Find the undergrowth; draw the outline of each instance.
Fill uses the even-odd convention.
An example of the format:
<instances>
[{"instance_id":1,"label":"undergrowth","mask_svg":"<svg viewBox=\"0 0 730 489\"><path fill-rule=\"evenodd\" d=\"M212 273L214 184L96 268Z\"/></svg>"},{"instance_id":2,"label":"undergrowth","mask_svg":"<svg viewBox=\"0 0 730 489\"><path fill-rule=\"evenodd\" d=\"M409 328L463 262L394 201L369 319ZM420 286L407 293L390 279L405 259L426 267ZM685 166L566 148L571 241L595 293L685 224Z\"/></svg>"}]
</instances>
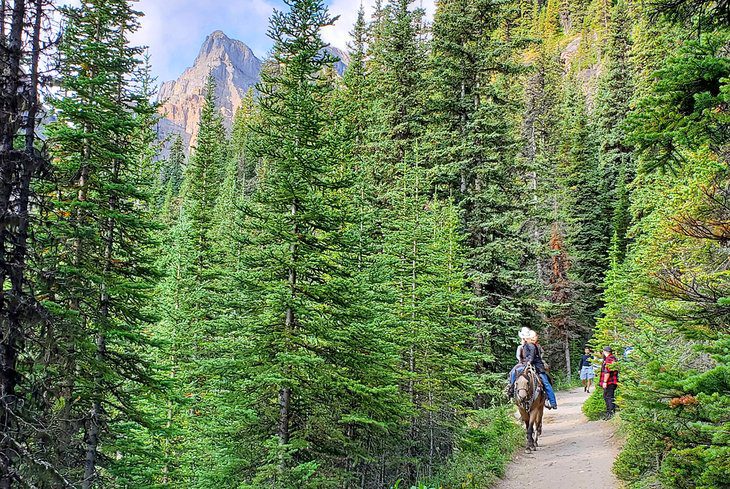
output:
<instances>
[{"instance_id":1,"label":"undergrowth","mask_svg":"<svg viewBox=\"0 0 730 489\"><path fill-rule=\"evenodd\" d=\"M407 489L483 489L490 487L496 480L504 475L506 467L515 451L522 443L524 436L523 429L516 422L513 416L513 406L505 406L475 411L469 418L458 439L456 451L436 477L422 482ZM396 484L392 489L406 489L402 484Z\"/></svg>"}]
</instances>

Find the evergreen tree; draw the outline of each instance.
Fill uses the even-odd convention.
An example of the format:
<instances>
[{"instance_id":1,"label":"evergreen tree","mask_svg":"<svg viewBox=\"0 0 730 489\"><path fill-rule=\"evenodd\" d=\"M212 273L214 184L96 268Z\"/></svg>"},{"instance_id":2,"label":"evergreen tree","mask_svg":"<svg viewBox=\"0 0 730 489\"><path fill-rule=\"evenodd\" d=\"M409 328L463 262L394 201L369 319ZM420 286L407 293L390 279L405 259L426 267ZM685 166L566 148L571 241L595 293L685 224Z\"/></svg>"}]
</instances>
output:
<instances>
[{"instance_id":1,"label":"evergreen tree","mask_svg":"<svg viewBox=\"0 0 730 489\"><path fill-rule=\"evenodd\" d=\"M127 1L87 1L63 11L68 21L62 45L61 95L53 101L59 119L48 128L54 160L55 184L52 201L55 218L46 224L44 247L55 252L47 264L49 271L44 287L47 308L52 313L67 372L58 402L68 406L67 415L83 422L66 425L59 439L70 478L81 481L81 487L89 488L114 471L114 461L134 456L135 447L124 445L118 437L123 426L116 419L138 425L145 422L139 403L152 379L140 352L150 344L145 329L150 323L147 306L150 300L153 271L151 259L153 223L149 207L154 181L148 157L155 107L149 104L148 84L139 74L141 49L129 45L126 37L137 29L139 15Z\"/></svg>"},{"instance_id":2,"label":"evergreen tree","mask_svg":"<svg viewBox=\"0 0 730 489\"><path fill-rule=\"evenodd\" d=\"M162 478L168 482L203 487L222 483L231 466L236 466L238 458L230 451L230 444L235 440L230 431L236 425L229 413L239 413L234 403L220 401L228 396L229 389L236 389L240 367L236 350L237 340L231 338L237 328L231 284L233 246L226 227L235 222L236 194L239 188L236 162L229 155L229 146L216 104L214 78L208 76L197 139L187 166L181 187L179 215L173 227L168 231L161 261L166 277L158 289L160 305L164 313L158 328L158 335L167 342L167 362L171 381L176 388L171 393L166 410L168 432L165 452L167 461Z\"/></svg>"},{"instance_id":3,"label":"evergreen tree","mask_svg":"<svg viewBox=\"0 0 730 489\"><path fill-rule=\"evenodd\" d=\"M50 160L47 149L37 134L44 111L43 90L52 84L50 77L43 76L43 68L53 54L55 33L50 32L48 18L56 11L49 0L18 0L3 3L0 12L0 64L3 68L0 85L0 221L0 376L0 487L34 484L36 479L45 478L61 484L66 482L43 444L39 443L46 435L40 427L51 426L55 420L50 412L54 401L53 385L49 380L54 368L43 368L53 361L48 347L53 341L44 320L47 315L34 292L33 283L44 271L36 261L37 255L34 243L35 226L42 221L46 203L36 185L48 171Z\"/></svg>"},{"instance_id":4,"label":"evergreen tree","mask_svg":"<svg viewBox=\"0 0 730 489\"><path fill-rule=\"evenodd\" d=\"M176 134L173 139L168 158L162 162L159 178L158 203L163 204L163 212L169 212L173 200L179 196L183 181L186 157L184 151L183 141L180 135Z\"/></svg>"},{"instance_id":5,"label":"evergreen tree","mask_svg":"<svg viewBox=\"0 0 730 489\"><path fill-rule=\"evenodd\" d=\"M253 91L249 90L236 111L231 132L231 154L236 163L236 178L242 192L247 195L252 193L255 188L259 162L251 150L254 145L255 131L251 128L255 125L258 115L258 108L255 101Z\"/></svg>"},{"instance_id":6,"label":"evergreen tree","mask_svg":"<svg viewBox=\"0 0 730 489\"><path fill-rule=\"evenodd\" d=\"M272 15L270 33L274 43L274 69L263 74L257 156L262 159L259 185L247 206L242 237L243 272L240 280L246 295L247 340L247 383L251 408L257 413L249 428L251 455L247 474L255 475L254 483L284 487L329 487L347 480L342 455L356 453L351 436L361 430L390 428L394 382L391 378L394 358L383 332L370 329L366 288L357 279L357 228L352 211L353 184L351 170L341 158L339 143L331 131L333 113L327 109L334 81L323 72L335 60L325 52L319 31L333 21L320 0L290 0L288 12L277 11Z\"/></svg>"},{"instance_id":7,"label":"evergreen tree","mask_svg":"<svg viewBox=\"0 0 730 489\"><path fill-rule=\"evenodd\" d=\"M528 325L531 318L531 290L535 274L525 271L525 263L529 253L522 231L529 192L524 183L528 171L518 154L517 131L512 117L517 105L508 87L521 71L513 56L514 42L499 31L506 19L500 2L451 0L439 3L434 24L432 112L435 118L429 136L434 142L432 158L435 163L439 187L456 196L462 218L462 229L466 234L469 259L469 278L475 298L474 313L477 318L476 345L481 354L477 369L483 376L477 406L484 406L496 392L488 387L495 378L492 373L507 370L514 359L510 352L515 329L521 324Z\"/></svg>"},{"instance_id":8,"label":"evergreen tree","mask_svg":"<svg viewBox=\"0 0 730 489\"><path fill-rule=\"evenodd\" d=\"M610 228L610 235L615 237L619 262L626 253L626 235L628 228L628 186L633 179L635 172L632 156L632 150L628 143L624 122L629 111L633 94L632 75L632 68L629 57L631 50L629 35L630 26L626 3L621 1L614 6L611 16L605 73L602 78L597 98L596 118L596 128L599 134L599 163L603 172L604 188L612 210L612 222Z\"/></svg>"},{"instance_id":9,"label":"evergreen tree","mask_svg":"<svg viewBox=\"0 0 730 489\"><path fill-rule=\"evenodd\" d=\"M587 110L584 96L574 78L569 78L566 82L561 110L561 142L558 171L562 180L564 213L566 222L568 243L573 263L573 281L577 283L578 290L573 313L577 330L570 335L584 340L595 323L595 317L601 306L601 294L605 271L608 266L609 228L611 221L611 203L605 192L604 182L597 161L597 153L594 132Z\"/></svg>"}]
</instances>

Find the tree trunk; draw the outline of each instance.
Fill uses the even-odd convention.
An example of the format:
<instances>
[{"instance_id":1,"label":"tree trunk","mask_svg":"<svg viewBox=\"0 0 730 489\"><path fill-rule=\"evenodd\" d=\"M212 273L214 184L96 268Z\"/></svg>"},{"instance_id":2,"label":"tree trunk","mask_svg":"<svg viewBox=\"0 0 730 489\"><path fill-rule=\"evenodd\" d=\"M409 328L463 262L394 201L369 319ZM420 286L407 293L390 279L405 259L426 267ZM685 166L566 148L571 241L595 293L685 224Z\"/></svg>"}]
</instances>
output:
<instances>
[{"instance_id":1,"label":"tree trunk","mask_svg":"<svg viewBox=\"0 0 730 489\"><path fill-rule=\"evenodd\" d=\"M278 434L280 446L288 445L290 438L290 405L292 392L289 386L284 385L280 388L279 395L279 411ZM285 333L287 336L293 331L295 320L293 310L290 305L286 312L285 325ZM293 267L289 269L289 275L288 279L291 297L295 296L297 280L296 270ZM298 228L295 221L297 212L297 201L292 201L290 213L294 222L293 227L293 236L296 241L298 234ZM296 260L297 248L297 243L295 241L290 244L290 253L293 264ZM286 462L282 452L280 458L280 464L279 469L282 474L286 467ZM290 369L286 365L285 370Z\"/></svg>"},{"instance_id":2,"label":"tree trunk","mask_svg":"<svg viewBox=\"0 0 730 489\"><path fill-rule=\"evenodd\" d=\"M11 293L9 298L4 287L0 288L0 319L2 326L0 337L0 424L2 428L0 447L0 489L9 488L14 478L13 459L17 454L12 446L16 424L14 412L17 405L16 399L18 344L22 337L21 323L18 316L20 300L18 293L22 292L24 269L15 268L18 251L13 245L25 242L11 232L15 220L13 214L16 207L13 196L23 184L17 181L20 172L25 177L23 155L13 150L13 142L21 115L18 92L21 85L21 73L23 21L25 14L25 0L15 0L12 13L10 33L6 43L3 35L0 74L2 80L0 100L0 285L10 279Z\"/></svg>"},{"instance_id":3,"label":"tree trunk","mask_svg":"<svg viewBox=\"0 0 730 489\"><path fill-rule=\"evenodd\" d=\"M566 329L564 337L564 348L565 362L567 378L570 379L571 375L571 366L570 343L570 339L569 334L567 330L567 324Z\"/></svg>"}]
</instances>

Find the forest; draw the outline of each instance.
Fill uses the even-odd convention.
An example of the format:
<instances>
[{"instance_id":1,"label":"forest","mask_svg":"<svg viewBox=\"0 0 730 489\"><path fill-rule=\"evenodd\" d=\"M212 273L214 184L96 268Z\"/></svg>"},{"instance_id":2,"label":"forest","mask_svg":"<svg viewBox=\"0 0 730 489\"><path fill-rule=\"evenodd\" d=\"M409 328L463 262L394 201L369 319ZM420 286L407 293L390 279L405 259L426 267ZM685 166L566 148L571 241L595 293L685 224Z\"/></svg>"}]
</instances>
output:
<instances>
[{"instance_id":1,"label":"forest","mask_svg":"<svg viewBox=\"0 0 730 489\"><path fill-rule=\"evenodd\" d=\"M504 391L522 326L538 330L558 387L572 385L584 346L612 346L620 360L619 421L625 442L612 470L630 488L728 488L730 479L730 7L725 0L437 0L433 19L414 0L377 0L374 10L361 8L348 45L349 65L340 77L320 32L336 21L323 0L284 0L269 20L271 49L259 82L238 108L230 131L222 123L212 76L206 85L197 138L189 153L181 138L158 139L159 101L146 50L129 39L146 19L131 0L83 0L72 5L52 0L1 0L0 22L0 488L227 488L264 489L489 488L524 438ZM599 388L585 404L586 415L603 402Z\"/></svg>"}]
</instances>

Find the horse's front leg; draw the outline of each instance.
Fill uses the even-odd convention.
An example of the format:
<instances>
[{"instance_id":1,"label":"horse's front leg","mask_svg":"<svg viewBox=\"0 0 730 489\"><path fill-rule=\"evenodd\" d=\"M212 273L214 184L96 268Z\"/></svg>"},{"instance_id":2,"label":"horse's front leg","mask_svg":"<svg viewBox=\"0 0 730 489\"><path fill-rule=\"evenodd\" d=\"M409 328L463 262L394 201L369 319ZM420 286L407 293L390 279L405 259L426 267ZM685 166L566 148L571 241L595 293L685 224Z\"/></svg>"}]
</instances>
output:
<instances>
[{"instance_id":1,"label":"horse's front leg","mask_svg":"<svg viewBox=\"0 0 730 489\"><path fill-rule=\"evenodd\" d=\"M527 435L527 440L526 451L530 451L535 450L535 445L533 435L534 437L534 425L531 419L527 423L527 429L526 427Z\"/></svg>"}]
</instances>

